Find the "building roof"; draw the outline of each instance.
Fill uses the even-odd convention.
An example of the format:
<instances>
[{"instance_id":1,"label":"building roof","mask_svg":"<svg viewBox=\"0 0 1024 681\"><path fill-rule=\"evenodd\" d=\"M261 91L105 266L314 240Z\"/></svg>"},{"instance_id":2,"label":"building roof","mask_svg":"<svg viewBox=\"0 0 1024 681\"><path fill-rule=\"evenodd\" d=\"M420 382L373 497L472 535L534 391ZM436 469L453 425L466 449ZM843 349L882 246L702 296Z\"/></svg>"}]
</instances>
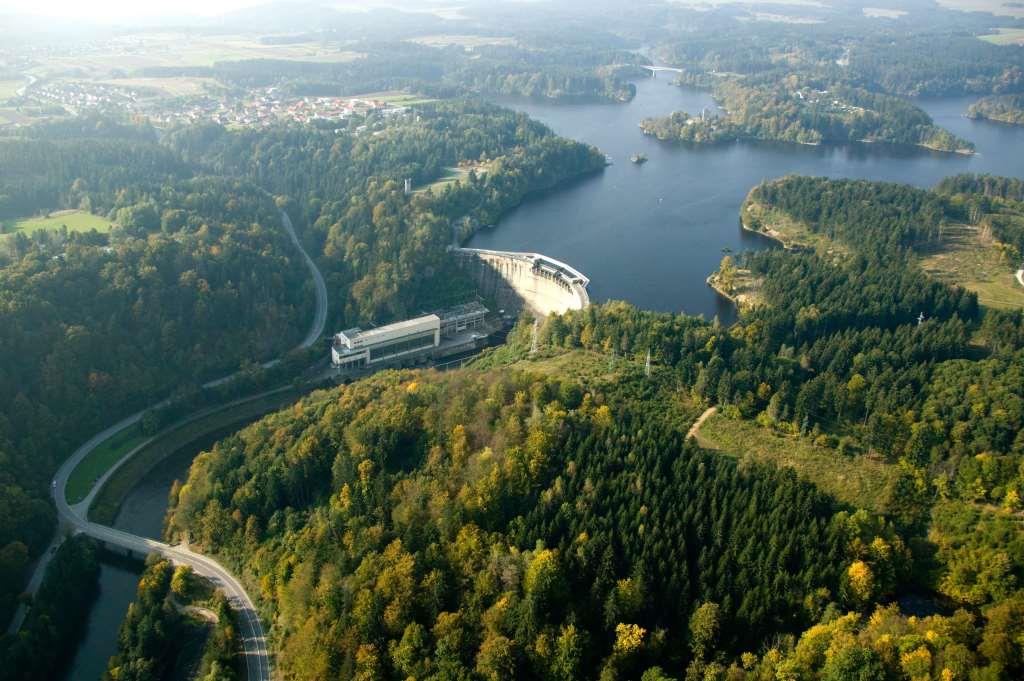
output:
<instances>
[{"instance_id":1,"label":"building roof","mask_svg":"<svg viewBox=\"0 0 1024 681\"><path fill-rule=\"evenodd\" d=\"M358 339L371 344L377 337L389 337L404 331L411 331L429 326L436 326L440 324L440 319L436 313L411 319L405 320L368 330L354 328L340 333L353 342Z\"/></svg>"},{"instance_id":2,"label":"building roof","mask_svg":"<svg viewBox=\"0 0 1024 681\"><path fill-rule=\"evenodd\" d=\"M488 309L478 301L472 301L467 303L461 304L444 310L438 313L442 321L448 321L488 313Z\"/></svg>"}]
</instances>

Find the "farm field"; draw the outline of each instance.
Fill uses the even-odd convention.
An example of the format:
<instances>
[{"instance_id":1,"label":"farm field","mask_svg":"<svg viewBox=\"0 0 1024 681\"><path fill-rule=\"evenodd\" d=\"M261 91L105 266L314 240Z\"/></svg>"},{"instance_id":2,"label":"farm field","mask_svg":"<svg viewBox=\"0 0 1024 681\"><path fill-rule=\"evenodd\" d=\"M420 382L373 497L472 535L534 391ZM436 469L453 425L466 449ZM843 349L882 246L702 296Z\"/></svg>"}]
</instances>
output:
<instances>
[{"instance_id":1,"label":"farm field","mask_svg":"<svg viewBox=\"0 0 1024 681\"><path fill-rule=\"evenodd\" d=\"M1018 7L1010 4L1010 0L937 0L939 5L947 8L969 12L988 12L995 15L1019 17L1024 17L1024 7Z\"/></svg>"},{"instance_id":2,"label":"farm field","mask_svg":"<svg viewBox=\"0 0 1024 681\"><path fill-rule=\"evenodd\" d=\"M980 39L999 45L1024 45L1024 29L1014 29L1000 28L997 33L983 36Z\"/></svg>"},{"instance_id":3,"label":"farm field","mask_svg":"<svg viewBox=\"0 0 1024 681\"><path fill-rule=\"evenodd\" d=\"M80 210L54 212L47 217L31 217L2 223L2 229L0 229L0 237L19 232L30 234L40 230L57 231L65 224L70 232L87 232L94 229L100 232L108 232L113 224L108 219Z\"/></svg>"},{"instance_id":4,"label":"farm field","mask_svg":"<svg viewBox=\"0 0 1024 681\"><path fill-rule=\"evenodd\" d=\"M1003 309L1012 309L1024 307L1024 289L1016 282L1012 268L1007 265L1002 254L994 243L984 238L979 229L963 225L948 226L941 248L922 255L921 266L928 274L942 281L962 286L977 293L980 303L988 307Z\"/></svg>"},{"instance_id":5,"label":"farm field","mask_svg":"<svg viewBox=\"0 0 1024 681\"><path fill-rule=\"evenodd\" d=\"M123 73L150 67L183 67L212 66L215 62L254 59L270 59L293 60L328 63L349 61L362 57L359 53L318 42L297 43L282 45L269 45L250 38L236 35L216 35L200 36L177 33L154 33L150 34L137 34L109 41L103 48L72 56L53 58L33 72L39 76L54 76L72 71L93 78L108 78L114 70Z\"/></svg>"},{"instance_id":6,"label":"farm field","mask_svg":"<svg viewBox=\"0 0 1024 681\"><path fill-rule=\"evenodd\" d=\"M421 104L429 103L437 101L437 99L425 97L417 94L400 91L386 91L369 93L354 96L347 99L370 100L376 101L397 106L411 106Z\"/></svg>"},{"instance_id":7,"label":"farm field","mask_svg":"<svg viewBox=\"0 0 1024 681\"><path fill-rule=\"evenodd\" d=\"M492 45L503 46L516 45L516 40L510 37L465 35L452 35L436 35L422 36L408 39L412 42L433 47L457 46L469 48Z\"/></svg>"},{"instance_id":8,"label":"farm field","mask_svg":"<svg viewBox=\"0 0 1024 681\"><path fill-rule=\"evenodd\" d=\"M135 88L153 91L155 96L166 97L184 97L195 96L225 90L224 86L213 78L191 77L179 77L156 78L140 77L136 78L122 78L102 80L97 82L107 85L128 88Z\"/></svg>"},{"instance_id":9,"label":"farm field","mask_svg":"<svg viewBox=\"0 0 1024 681\"><path fill-rule=\"evenodd\" d=\"M855 507L881 512L888 498L889 488L896 474L895 467L864 456L844 456L834 449L817 445L808 437L781 434L750 421L734 419L720 413L714 415L704 422L697 436L699 446L739 459L749 457L760 463L772 463L778 466L793 469L798 476L811 482L840 501Z\"/></svg>"},{"instance_id":10,"label":"farm field","mask_svg":"<svg viewBox=\"0 0 1024 681\"><path fill-rule=\"evenodd\" d=\"M17 80L0 80L0 101L8 99L16 94L18 89L20 89L25 83L25 81L19 79Z\"/></svg>"}]
</instances>

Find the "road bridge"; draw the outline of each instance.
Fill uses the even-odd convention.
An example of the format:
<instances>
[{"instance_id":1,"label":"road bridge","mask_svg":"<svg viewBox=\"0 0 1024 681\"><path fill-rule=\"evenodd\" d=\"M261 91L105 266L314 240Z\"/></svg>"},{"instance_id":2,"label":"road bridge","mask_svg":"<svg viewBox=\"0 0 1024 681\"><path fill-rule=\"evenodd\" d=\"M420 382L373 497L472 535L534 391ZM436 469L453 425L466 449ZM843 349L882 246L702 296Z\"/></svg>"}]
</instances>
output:
<instances>
[{"instance_id":1,"label":"road bridge","mask_svg":"<svg viewBox=\"0 0 1024 681\"><path fill-rule=\"evenodd\" d=\"M84 500L72 506L66 502L66 485L71 473L94 449L114 435L139 423L146 412L170 404L166 399L129 416L94 436L75 451L58 470L53 479L51 489L61 526L55 538L38 562L26 590L32 596L38 591L50 560L68 533L82 533L110 546L122 548L131 553L141 555L158 553L177 565L188 565L196 573L207 578L224 591L239 620L248 680L253 681L271 681L271 667L265 634L254 606L240 581L213 559L192 551L186 546L175 546L91 522L87 518L88 509L96 495L115 470L144 448L160 437L182 425L223 409L280 391L270 391L225 405L201 410L134 448L97 480ZM327 315L327 293L323 276L300 242L288 215L281 210L281 222L291 241L300 254L314 283L315 311L309 330L298 348L305 349L313 346L323 334ZM8 631L18 632L28 612L23 604L16 613ZM205 382L204 388L216 387L234 378L236 374ZM273 360L262 365L268 368L275 365L281 360Z\"/></svg>"},{"instance_id":2,"label":"road bridge","mask_svg":"<svg viewBox=\"0 0 1024 681\"><path fill-rule=\"evenodd\" d=\"M684 73L683 69L674 67L649 65L641 65L640 68L650 71L655 75L660 72L667 72L680 74Z\"/></svg>"}]
</instances>

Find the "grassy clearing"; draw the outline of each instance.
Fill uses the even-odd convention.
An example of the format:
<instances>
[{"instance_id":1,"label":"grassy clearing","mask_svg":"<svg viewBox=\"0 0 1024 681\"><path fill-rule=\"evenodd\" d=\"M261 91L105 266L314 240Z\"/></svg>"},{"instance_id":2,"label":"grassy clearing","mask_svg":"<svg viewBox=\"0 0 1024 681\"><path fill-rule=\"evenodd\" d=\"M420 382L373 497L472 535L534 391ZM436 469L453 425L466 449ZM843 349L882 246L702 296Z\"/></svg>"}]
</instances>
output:
<instances>
[{"instance_id":1,"label":"grassy clearing","mask_svg":"<svg viewBox=\"0 0 1024 681\"><path fill-rule=\"evenodd\" d=\"M964 225L957 225L946 228L941 246L922 253L921 266L928 274L942 281L961 286L977 293L981 304L991 308L1010 309L1024 307L1024 289L1016 282L1012 268L1007 264L995 241L985 237L979 228Z\"/></svg>"},{"instance_id":2,"label":"grassy clearing","mask_svg":"<svg viewBox=\"0 0 1024 681\"><path fill-rule=\"evenodd\" d=\"M520 361L512 365L512 368L529 371L548 376L572 376L588 383L600 384L620 379L632 363L624 358L612 358L599 353L587 350L575 350L567 352L561 350L549 351L557 354L544 357L544 350L538 353L539 357ZM633 365L639 370L639 365Z\"/></svg>"},{"instance_id":3,"label":"grassy clearing","mask_svg":"<svg viewBox=\"0 0 1024 681\"><path fill-rule=\"evenodd\" d=\"M999 28L995 34L980 36L981 39L997 45L1024 45L1024 29L1019 29ZM1023 12L1020 16L1024 16Z\"/></svg>"},{"instance_id":4,"label":"grassy clearing","mask_svg":"<svg viewBox=\"0 0 1024 681\"><path fill-rule=\"evenodd\" d=\"M445 169L445 174L440 178L429 184L417 189L417 192L424 192L429 189L436 193L443 191L447 186L466 179L472 169L478 175L483 175L491 171L493 166L493 162L486 163L464 164L457 167L450 167Z\"/></svg>"},{"instance_id":5,"label":"grassy clearing","mask_svg":"<svg viewBox=\"0 0 1024 681\"><path fill-rule=\"evenodd\" d=\"M828 447L815 445L808 437L782 435L750 421L730 418L721 414L716 414L704 422L696 438L702 447L739 459L749 458L762 463L770 462L782 467L791 468L802 478L811 482L840 501L856 507L878 512L883 511L896 471L892 466L863 456L849 458Z\"/></svg>"},{"instance_id":6,"label":"grassy clearing","mask_svg":"<svg viewBox=\"0 0 1024 681\"><path fill-rule=\"evenodd\" d=\"M448 186L460 181L468 176L468 171L458 168L446 168L445 175L422 188L416 191L423 192L430 190L437 194L442 191Z\"/></svg>"},{"instance_id":7,"label":"grassy clearing","mask_svg":"<svg viewBox=\"0 0 1024 681\"><path fill-rule=\"evenodd\" d=\"M66 226L70 232L87 232L93 230L103 233L110 232L112 224L108 219L80 210L53 212L49 216L24 218L11 222L0 223L0 235L5 235L21 232L27 234L42 230L51 231L59 231L62 226Z\"/></svg>"},{"instance_id":8,"label":"grassy clearing","mask_svg":"<svg viewBox=\"0 0 1024 681\"><path fill-rule=\"evenodd\" d=\"M813 232L807 224L796 220L782 211L770 208L762 204L748 200L741 209L741 220L744 228L776 240L787 249L811 248L825 258L844 257L849 256L849 249L844 245L834 241L825 235Z\"/></svg>"},{"instance_id":9,"label":"grassy clearing","mask_svg":"<svg viewBox=\"0 0 1024 681\"><path fill-rule=\"evenodd\" d=\"M95 482L108 470L129 452L144 442L147 438L135 427L129 427L113 436L99 445L74 469L69 477L65 491L66 499L69 504L75 504L85 499Z\"/></svg>"},{"instance_id":10,"label":"grassy clearing","mask_svg":"<svg viewBox=\"0 0 1024 681\"><path fill-rule=\"evenodd\" d=\"M381 102L397 106L411 106L439 101L437 99L425 97L421 95L417 94L400 91L385 91L364 94L352 97L351 99L370 100Z\"/></svg>"}]
</instances>

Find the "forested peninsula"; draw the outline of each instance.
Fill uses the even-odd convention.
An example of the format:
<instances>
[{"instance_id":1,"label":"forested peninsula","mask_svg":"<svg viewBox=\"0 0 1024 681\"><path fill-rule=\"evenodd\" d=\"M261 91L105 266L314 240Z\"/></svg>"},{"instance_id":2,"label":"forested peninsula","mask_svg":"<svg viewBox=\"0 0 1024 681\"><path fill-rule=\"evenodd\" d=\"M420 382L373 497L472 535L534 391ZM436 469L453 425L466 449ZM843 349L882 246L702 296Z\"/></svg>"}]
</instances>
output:
<instances>
[{"instance_id":1,"label":"forested peninsula","mask_svg":"<svg viewBox=\"0 0 1024 681\"><path fill-rule=\"evenodd\" d=\"M922 147L938 151L973 154L974 145L937 126L923 110L897 97L873 93L863 89L837 86L820 89L801 85L791 80L778 84L748 85L731 79L714 87L715 100L721 110L695 113L677 112L663 118L646 119L640 125L644 133L665 140L699 143L712 143L740 140L767 140L805 144L875 142Z\"/></svg>"},{"instance_id":2,"label":"forested peninsula","mask_svg":"<svg viewBox=\"0 0 1024 681\"><path fill-rule=\"evenodd\" d=\"M1024 125L1024 95L1018 95L987 96L971 106L966 113L967 117L974 119L985 119L1015 125Z\"/></svg>"}]
</instances>

